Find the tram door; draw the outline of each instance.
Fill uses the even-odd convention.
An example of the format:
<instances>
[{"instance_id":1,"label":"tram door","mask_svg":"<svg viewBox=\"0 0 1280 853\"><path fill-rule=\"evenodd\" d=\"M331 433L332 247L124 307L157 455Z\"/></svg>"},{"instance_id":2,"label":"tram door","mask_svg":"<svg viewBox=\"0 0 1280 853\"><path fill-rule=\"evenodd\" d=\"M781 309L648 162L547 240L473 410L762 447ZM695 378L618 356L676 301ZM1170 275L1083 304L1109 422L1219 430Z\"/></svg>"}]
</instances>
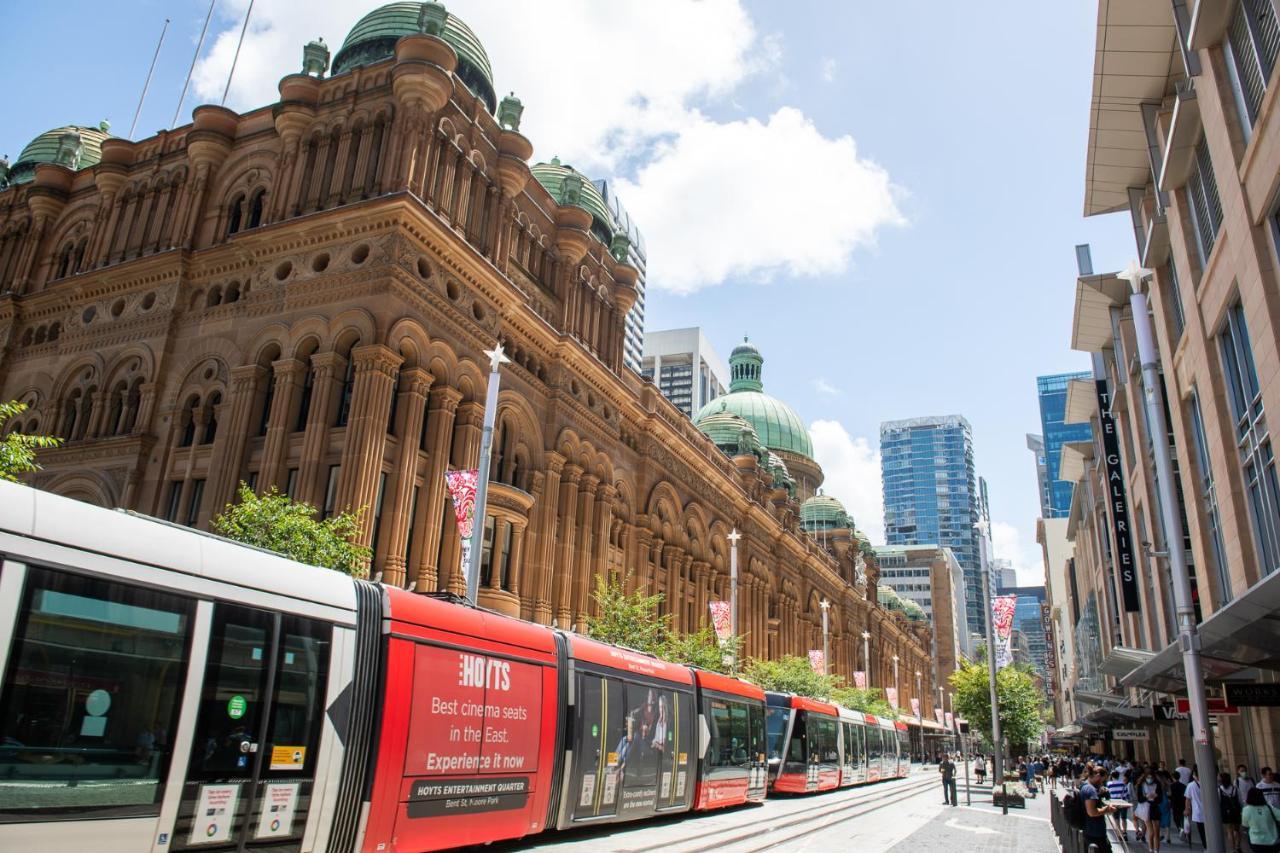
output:
<instances>
[{"instance_id":1,"label":"tram door","mask_svg":"<svg viewBox=\"0 0 1280 853\"><path fill-rule=\"evenodd\" d=\"M207 664L187 774L171 844L171 850L268 850L283 853L300 850L314 784L332 637L332 625L292 615L217 602L214 606Z\"/></svg>"}]
</instances>

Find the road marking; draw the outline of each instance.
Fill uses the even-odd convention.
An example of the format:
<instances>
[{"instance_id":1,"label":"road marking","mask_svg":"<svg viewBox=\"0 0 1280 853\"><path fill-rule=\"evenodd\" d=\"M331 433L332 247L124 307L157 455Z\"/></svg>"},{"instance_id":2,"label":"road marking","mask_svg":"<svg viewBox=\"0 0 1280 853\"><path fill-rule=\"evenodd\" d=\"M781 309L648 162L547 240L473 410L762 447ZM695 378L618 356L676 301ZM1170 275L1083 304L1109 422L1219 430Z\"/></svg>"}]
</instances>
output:
<instances>
[{"instance_id":1,"label":"road marking","mask_svg":"<svg viewBox=\"0 0 1280 853\"><path fill-rule=\"evenodd\" d=\"M950 818L945 825L950 828L958 829L979 834L999 834L998 830L980 826L972 826L960 823L956 818Z\"/></svg>"}]
</instances>

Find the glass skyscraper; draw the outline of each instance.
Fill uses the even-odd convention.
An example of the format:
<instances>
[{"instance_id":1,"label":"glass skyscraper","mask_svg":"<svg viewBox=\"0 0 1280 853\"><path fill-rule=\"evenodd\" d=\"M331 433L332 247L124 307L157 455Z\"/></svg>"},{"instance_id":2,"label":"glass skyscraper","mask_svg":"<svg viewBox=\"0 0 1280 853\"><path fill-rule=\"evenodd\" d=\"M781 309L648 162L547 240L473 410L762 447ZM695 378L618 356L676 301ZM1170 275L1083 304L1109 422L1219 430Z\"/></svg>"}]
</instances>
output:
<instances>
[{"instance_id":1,"label":"glass skyscraper","mask_svg":"<svg viewBox=\"0 0 1280 853\"><path fill-rule=\"evenodd\" d=\"M1044 453L1048 482L1047 497L1042 491L1042 517L1055 518L1065 517L1069 514L1073 488L1073 483L1057 479L1062 445L1068 442L1091 440L1091 428L1088 423L1064 424L1068 383L1080 379L1091 380L1092 374L1086 371L1082 372L1049 375L1038 377L1037 381Z\"/></svg>"},{"instance_id":2,"label":"glass skyscraper","mask_svg":"<svg viewBox=\"0 0 1280 853\"><path fill-rule=\"evenodd\" d=\"M889 546L933 544L951 548L964 573L967 633L984 633L979 545L974 525L980 520L971 428L966 419L958 415L938 417L926 417L881 423L880 434L886 539Z\"/></svg>"}]
</instances>

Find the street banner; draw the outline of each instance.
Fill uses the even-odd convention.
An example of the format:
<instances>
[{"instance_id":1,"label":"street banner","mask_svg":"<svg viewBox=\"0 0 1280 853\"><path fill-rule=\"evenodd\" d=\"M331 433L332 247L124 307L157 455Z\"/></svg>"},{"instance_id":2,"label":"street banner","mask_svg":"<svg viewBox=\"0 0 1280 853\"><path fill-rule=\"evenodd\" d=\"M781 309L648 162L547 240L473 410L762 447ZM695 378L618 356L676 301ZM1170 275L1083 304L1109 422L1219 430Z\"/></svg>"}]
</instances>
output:
<instances>
[{"instance_id":1,"label":"street banner","mask_svg":"<svg viewBox=\"0 0 1280 853\"><path fill-rule=\"evenodd\" d=\"M1109 496L1108 503L1113 524L1112 551L1120 575L1124 612L1138 612L1140 608L1139 587L1131 533L1124 474L1116 427L1112 413L1112 398L1107 379L1095 379L1095 389L1098 401L1098 410Z\"/></svg>"},{"instance_id":2,"label":"street banner","mask_svg":"<svg viewBox=\"0 0 1280 853\"><path fill-rule=\"evenodd\" d=\"M898 708L898 691L896 687L886 687L885 690L886 697L888 701L893 708Z\"/></svg>"},{"instance_id":3,"label":"street banner","mask_svg":"<svg viewBox=\"0 0 1280 853\"><path fill-rule=\"evenodd\" d=\"M921 717L921 704L919 698L913 697L910 700L912 714L919 718Z\"/></svg>"},{"instance_id":4,"label":"street banner","mask_svg":"<svg viewBox=\"0 0 1280 853\"><path fill-rule=\"evenodd\" d=\"M457 527L461 542L461 565L462 577L466 578L470 563L471 538L473 530L478 474L478 469L450 470L445 473L446 484L454 507Z\"/></svg>"},{"instance_id":5,"label":"street banner","mask_svg":"<svg viewBox=\"0 0 1280 853\"><path fill-rule=\"evenodd\" d=\"M955 718L953 713L948 711L949 712L945 712L945 726L950 731L955 731Z\"/></svg>"},{"instance_id":6,"label":"street banner","mask_svg":"<svg viewBox=\"0 0 1280 853\"><path fill-rule=\"evenodd\" d=\"M935 708L934 712L936 721L941 725L945 725L944 715L944 711L940 708Z\"/></svg>"},{"instance_id":7,"label":"street banner","mask_svg":"<svg viewBox=\"0 0 1280 853\"><path fill-rule=\"evenodd\" d=\"M723 643L731 637L731 603L726 601L710 601L708 604L713 627L718 638Z\"/></svg>"},{"instance_id":8,"label":"street banner","mask_svg":"<svg viewBox=\"0 0 1280 853\"><path fill-rule=\"evenodd\" d=\"M1017 602L1017 595L995 596L992 602L992 619L995 637L996 664L998 670L1012 663L1012 634L1014 614Z\"/></svg>"},{"instance_id":9,"label":"street banner","mask_svg":"<svg viewBox=\"0 0 1280 853\"><path fill-rule=\"evenodd\" d=\"M816 673L820 675L826 675L826 670L823 650L809 650L808 655L811 666Z\"/></svg>"},{"instance_id":10,"label":"street banner","mask_svg":"<svg viewBox=\"0 0 1280 853\"><path fill-rule=\"evenodd\" d=\"M859 689L866 689L866 671L854 671L854 686Z\"/></svg>"}]
</instances>

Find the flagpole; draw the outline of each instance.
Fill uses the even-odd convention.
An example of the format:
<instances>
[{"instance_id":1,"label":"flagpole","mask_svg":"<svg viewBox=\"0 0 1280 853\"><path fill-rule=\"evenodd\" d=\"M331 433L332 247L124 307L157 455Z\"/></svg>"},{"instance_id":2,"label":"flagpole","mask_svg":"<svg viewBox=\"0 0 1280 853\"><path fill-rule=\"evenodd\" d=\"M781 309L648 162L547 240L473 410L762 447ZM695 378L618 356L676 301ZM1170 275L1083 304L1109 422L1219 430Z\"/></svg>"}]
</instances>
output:
<instances>
[{"instance_id":1,"label":"flagpole","mask_svg":"<svg viewBox=\"0 0 1280 853\"><path fill-rule=\"evenodd\" d=\"M499 342L493 350L484 352L490 357L491 371L487 388L476 494L467 577L467 599L473 606L477 603L480 575L481 553L484 533L488 483L490 474L492 440L500 382L500 364L510 361L503 353L503 347Z\"/></svg>"},{"instance_id":2,"label":"flagpole","mask_svg":"<svg viewBox=\"0 0 1280 853\"><path fill-rule=\"evenodd\" d=\"M738 541L742 538L742 534L735 527L727 537L730 543L730 635L735 645L733 650L731 674L736 675L738 666L738 649L736 644L738 635Z\"/></svg>"}]
</instances>

